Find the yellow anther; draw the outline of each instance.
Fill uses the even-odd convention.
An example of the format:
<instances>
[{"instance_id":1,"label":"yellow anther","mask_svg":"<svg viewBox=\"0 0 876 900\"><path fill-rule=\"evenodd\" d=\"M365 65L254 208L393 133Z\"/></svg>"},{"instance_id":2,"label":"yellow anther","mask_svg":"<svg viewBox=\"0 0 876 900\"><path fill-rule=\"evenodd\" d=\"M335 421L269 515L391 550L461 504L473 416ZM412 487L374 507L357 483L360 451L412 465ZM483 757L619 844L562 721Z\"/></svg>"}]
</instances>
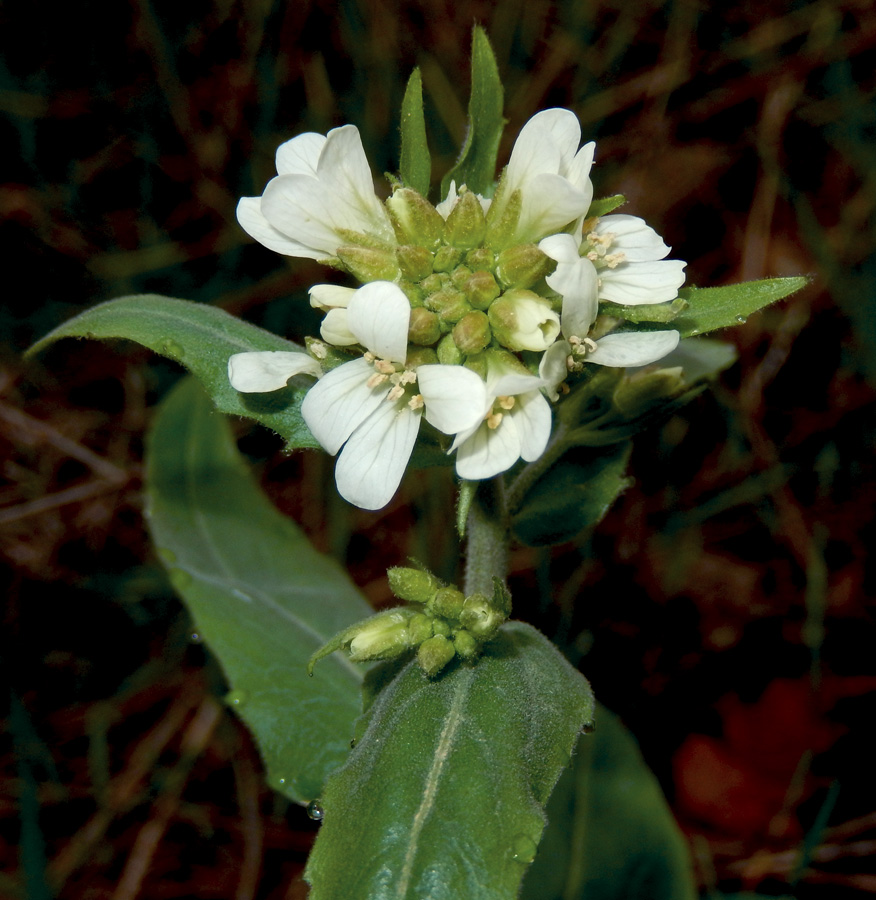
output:
<instances>
[{"instance_id":1,"label":"yellow anther","mask_svg":"<svg viewBox=\"0 0 876 900\"><path fill-rule=\"evenodd\" d=\"M412 410L416 410L422 408L424 405L424 400L421 394L417 394L411 398L408 402L408 407Z\"/></svg>"},{"instance_id":2,"label":"yellow anther","mask_svg":"<svg viewBox=\"0 0 876 900\"><path fill-rule=\"evenodd\" d=\"M395 367L393 363L388 360L380 359L374 362L374 366L377 372L384 374L389 375L395 372Z\"/></svg>"},{"instance_id":3,"label":"yellow anther","mask_svg":"<svg viewBox=\"0 0 876 900\"><path fill-rule=\"evenodd\" d=\"M501 423L503 418L503 414L498 412L490 414L486 417L486 421L488 426L491 430L497 429Z\"/></svg>"},{"instance_id":4,"label":"yellow anther","mask_svg":"<svg viewBox=\"0 0 876 900\"><path fill-rule=\"evenodd\" d=\"M498 396L497 399L498 405L504 410L511 410L514 406L516 401L514 396Z\"/></svg>"},{"instance_id":5,"label":"yellow anther","mask_svg":"<svg viewBox=\"0 0 876 900\"><path fill-rule=\"evenodd\" d=\"M373 388L378 386L388 380L388 376L386 374L376 373L370 377L366 383L368 388Z\"/></svg>"},{"instance_id":6,"label":"yellow anther","mask_svg":"<svg viewBox=\"0 0 876 900\"><path fill-rule=\"evenodd\" d=\"M404 388L397 384L388 392L387 398L390 402L394 402L399 399L404 395Z\"/></svg>"}]
</instances>

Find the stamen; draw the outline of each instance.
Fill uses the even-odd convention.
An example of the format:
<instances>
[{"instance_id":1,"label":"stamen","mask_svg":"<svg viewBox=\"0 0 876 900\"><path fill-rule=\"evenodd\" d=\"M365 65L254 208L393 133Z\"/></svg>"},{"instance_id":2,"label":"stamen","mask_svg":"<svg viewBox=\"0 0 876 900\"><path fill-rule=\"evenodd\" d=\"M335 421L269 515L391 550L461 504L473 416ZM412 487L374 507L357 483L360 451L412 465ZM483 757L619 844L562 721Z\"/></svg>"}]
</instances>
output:
<instances>
[{"instance_id":1,"label":"stamen","mask_svg":"<svg viewBox=\"0 0 876 900\"><path fill-rule=\"evenodd\" d=\"M390 375L396 371L393 363L388 360L382 359L378 359L374 364L376 371L383 374Z\"/></svg>"},{"instance_id":2,"label":"stamen","mask_svg":"<svg viewBox=\"0 0 876 900\"><path fill-rule=\"evenodd\" d=\"M504 410L509 411L514 407L516 400L514 396L498 396L497 399L498 405Z\"/></svg>"},{"instance_id":3,"label":"stamen","mask_svg":"<svg viewBox=\"0 0 876 900\"><path fill-rule=\"evenodd\" d=\"M501 423L503 418L503 414L498 412L490 414L486 417L486 421L488 426L491 430L497 429Z\"/></svg>"},{"instance_id":4,"label":"stamen","mask_svg":"<svg viewBox=\"0 0 876 900\"><path fill-rule=\"evenodd\" d=\"M375 354L368 350L364 355L365 361L369 363L373 363L376 358Z\"/></svg>"},{"instance_id":5,"label":"stamen","mask_svg":"<svg viewBox=\"0 0 876 900\"><path fill-rule=\"evenodd\" d=\"M366 383L367 387L372 388L376 387L388 380L388 376L386 374L376 373L368 379Z\"/></svg>"},{"instance_id":6,"label":"stamen","mask_svg":"<svg viewBox=\"0 0 876 900\"><path fill-rule=\"evenodd\" d=\"M625 262L626 258L624 252L617 252L617 253L606 255L604 261L609 268L612 269L616 268L619 264Z\"/></svg>"},{"instance_id":7,"label":"stamen","mask_svg":"<svg viewBox=\"0 0 876 900\"><path fill-rule=\"evenodd\" d=\"M411 384L415 383L417 379L416 372L410 369L406 369L401 375L398 383L404 385Z\"/></svg>"},{"instance_id":8,"label":"stamen","mask_svg":"<svg viewBox=\"0 0 876 900\"><path fill-rule=\"evenodd\" d=\"M327 347L324 343L314 340L308 344L308 349L316 359L323 360L327 357Z\"/></svg>"},{"instance_id":9,"label":"stamen","mask_svg":"<svg viewBox=\"0 0 876 900\"><path fill-rule=\"evenodd\" d=\"M387 401L394 402L401 398L404 394L404 389L401 385L396 384L389 392L387 396Z\"/></svg>"},{"instance_id":10,"label":"stamen","mask_svg":"<svg viewBox=\"0 0 876 900\"><path fill-rule=\"evenodd\" d=\"M408 402L408 407L412 410L416 410L424 407L424 400L421 394L417 394L412 397Z\"/></svg>"}]
</instances>

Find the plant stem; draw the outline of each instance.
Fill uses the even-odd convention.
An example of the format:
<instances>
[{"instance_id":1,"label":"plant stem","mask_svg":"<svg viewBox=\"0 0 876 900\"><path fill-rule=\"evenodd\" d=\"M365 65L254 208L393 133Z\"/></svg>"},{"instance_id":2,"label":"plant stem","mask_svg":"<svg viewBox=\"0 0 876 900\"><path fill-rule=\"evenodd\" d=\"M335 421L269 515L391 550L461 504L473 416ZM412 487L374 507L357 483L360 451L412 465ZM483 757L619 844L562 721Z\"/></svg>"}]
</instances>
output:
<instances>
[{"instance_id":1,"label":"plant stem","mask_svg":"<svg viewBox=\"0 0 876 900\"><path fill-rule=\"evenodd\" d=\"M508 566L508 531L501 476L480 486L470 508L466 529L467 543L464 590L466 596L476 593L492 596L493 590L492 578L497 577L505 583Z\"/></svg>"}]
</instances>

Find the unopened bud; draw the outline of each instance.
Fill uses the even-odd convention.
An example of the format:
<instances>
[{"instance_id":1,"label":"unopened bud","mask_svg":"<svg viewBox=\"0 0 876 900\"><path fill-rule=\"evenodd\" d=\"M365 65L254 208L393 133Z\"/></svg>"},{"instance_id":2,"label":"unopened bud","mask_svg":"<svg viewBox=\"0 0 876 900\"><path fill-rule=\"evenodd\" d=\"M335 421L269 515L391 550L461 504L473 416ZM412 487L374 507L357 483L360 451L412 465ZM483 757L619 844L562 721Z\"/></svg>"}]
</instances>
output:
<instances>
[{"instance_id":1,"label":"unopened bud","mask_svg":"<svg viewBox=\"0 0 876 900\"><path fill-rule=\"evenodd\" d=\"M452 325L461 320L472 309L463 293L452 288L446 288L426 298L425 305L439 316L442 322Z\"/></svg>"},{"instance_id":2,"label":"unopened bud","mask_svg":"<svg viewBox=\"0 0 876 900\"><path fill-rule=\"evenodd\" d=\"M422 613L418 613L412 617L408 625L409 647L418 646L433 636L433 624L435 620L431 617Z\"/></svg>"},{"instance_id":3,"label":"unopened bud","mask_svg":"<svg viewBox=\"0 0 876 900\"><path fill-rule=\"evenodd\" d=\"M461 290L472 273L470 269L465 265L461 264L454 269L451 274L451 281L454 286Z\"/></svg>"},{"instance_id":4,"label":"unopened bud","mask_svg":"<svg viewBox=\"0 0 876 900\"><path fill-rule=\"evenodd\" d=\"M495 251L499 251L512 244L519 222L522 205L522 196L519 189L509 193L505 190L507 183L503 174L487 216L487 229L484 242Z\"/></svg>"},{"instance_id":5,"label":"unopened bud","mask_svg":"<svg viewBox=\"0 0 876 900\"><path fill-rule=\"evenodd\" d=\"M496 274L499 280L507 288L528 288L556 268L556 263L534 244L523 244L514 246L502 251L499 255L496 262Z\"/></svg>"},{"instance_id":6,"label":"unopened bud","mask_svg":"<svg viewBox=\"0 0 876 900\"><path fill-rule=\"evenodd\" d=\"M433 254L423 246L409 244L398 247L396 251L402 274L405 278L418 282L432 273Z\"/></svg>"},{"instance_id":7,"label":"unopened bud","mask_svg":"<svg viewBox=\"0 0 876 900\"><path fill-rule=\"evenodd\" d=\"M462 288L472 306L477 309L486 311L494 300L500 295L501 290L492 274L486 270L474 271L466 281Z\"/></svg>"},{"instance_id":8,"label":"unopened bud","mask_svg":"<svg viewBox=\"0 0 876 900\"><path fill-rule=\"evenodd\" d=\"M476 638L483 641L494 634L505 619L504 615L493 607L489 599L483 594L473 594L466 598L463 609L460 615L460 624Z\"/></svg>"},{"instance_id":9,"label":"unopened bud","mask_svg":"<svg viewBox=\"0 0 876 900\"><path fill-rule=\"evenodd\" d=\"M446 365L460 365L463 361L463 355L455 343L451 334L447 334L440 341L437 348L437 354L439 363Z\"/></svg>"},{"instance_id":10,"label":"unopened bud","mask_svg":"<svg viewBox=\"0 0 876 900\"><path fill-rule=\"evenodd\" d=\"M434 595L430 604L430 608L437 614L452 619L457 620L463 608L465 598L462 592L455 588L451 587L441 587Z\"/></svg>"},{"instance_id":11,"label":"unopened bud","mask_svg":"<svg viewBox=\"0 0 876 900\"><path fill-rule=\"evenodd\" d=\"M436 676L455 656L455 649L453 643L446 637L439 635L435 635L419 645L417 653L417 660L426 675L431 678Z\"/></svg>"},{"instance_id":12,"label":"unopened bud","mask_svg":"<svg viewBox=\"0 0 876 900\"><path fill-rule=\"evenodd\" d=\"M444 230L444 220L432 204L419 193L409 188L397 188L385 202L394 229L401 244L412 244L421 245L429 249L434 249L440 241Z\"/></svg>"},{"instance_id":13,"label":"unopened bud","mask_svg":"<svg viewBox=\"0 0 876 900\"><path fill-rule=\"evenodd\" d=\"M414 346L409 345L407 353L406 362L407 367L416 370L416 368L422 365L432 365L437 364L439 360L435 350L431 347Z\"/></svg>"},{"instance_id":14,"label":"unopened bud","mask_svg":"<svg viewBox=\"0 0 876 900\"><path fill-rule=\"evenodd\" d=\"M453 246L464 249L472 249L482 244L486 228L486 222L484 212L480 201L476 195L470 191L466 191L460 194L445 223L445 240Z\"/></svg>"},{"instance_id":15,"label":"unopened bud","mask_svg":"<svg viewBox=\"0 0 876 900\"><path fill-rule=\"evenodd\" d=\"M408 631L408 623L414 613L400 609L381 613L362 623L349 641L350 659L354 661L364 661L380 659L389 659L399 655L411 646Z\"/></svg>"},{"instance_id":16,"label":"unopened bud","mask_svg":"<svg viewBox=\"0 0 876 900\"><path fill-rule=\"evenodd\" d=\"M442 336L442 331L439 319L435 313L424 307L419 307L411 310L409 326L409 340L416 345L430 346L436 343Z\"/></svg>"},{"instance_id":17,"label":"unopened bud","mask_svg":"<svg viewBox=\"0 0 876 900\"><path fill-rule=\"evenodd\" d=\"M348 271L362 283L367 283L380 280L393 281L401 274L395 251L369 247L347 246L338 249L337 256Z\"/></svg>"},{"instance_id":18,"label":"unopened bud","mask_svg":"<svg viewBox=\"0 0 876 900\"><path fill-rule=\"evenodd\" d=\"M433 268L435 272L450 272L457 266L463 256L462 251L451 246L444 245L437 250L433 263Z\"/></svg>"},{"instance_id":19,"label":"unopened bud","mask_svg":"<svg viewBox=\"0 0 876 900\"><path fill-rule=\"evenodd\" d=\"M488 313L493 335L503 346L516 351L526 350L543 351L553 344L560 332L560 317L553 311L549 302L531 291L521 290L513 290L505 293L490 306Z\"/></svg>"},{"instance_id":20,"label":"unopened bud","mask_svg":"<svg viewBox=\"0 0 876 900\"><path fill-rule=\"evenodd\" d=\"M464 630L458 630L453 637L453 642L457 655L464 659L470 659L477 655L479 648L479 644L475 638L468 632Z\"/></svg>"},{"instance_id":21,"label":"unopened bud","mask_svg":"<svg viewBox=\"0 0 876 900\"><path fill-rule=\"evenodd\" d=\"M482 270L491 270L495 263L495 254L487 247L482 246L471 250L465 255L465 264L473 271Z\"/></svg>"},{"instance_id":22,"label":"unopened bud","mask_svg":"<svg viewBox=\"0 0 876 900\"><path fill-rule=\"evenodd\" d=\"M435 593L441 586L441 581L429 572L409 567L393 567L386 571L390 589L395 596L408 602L426 604L434 597Z\"/></svg>"},{"instance_id":23,"label":"unopened bud","mask_svg":"<svg viewBox=\"0 0 876 900\"><path fill-rule=\"evenodd\" d=\"M463 354L477 353L485 349L489 344L492 336L489 321L487 314L478 309L468 313L456 324L451 332L454 342Z\"/></svg>"}]
</instances>

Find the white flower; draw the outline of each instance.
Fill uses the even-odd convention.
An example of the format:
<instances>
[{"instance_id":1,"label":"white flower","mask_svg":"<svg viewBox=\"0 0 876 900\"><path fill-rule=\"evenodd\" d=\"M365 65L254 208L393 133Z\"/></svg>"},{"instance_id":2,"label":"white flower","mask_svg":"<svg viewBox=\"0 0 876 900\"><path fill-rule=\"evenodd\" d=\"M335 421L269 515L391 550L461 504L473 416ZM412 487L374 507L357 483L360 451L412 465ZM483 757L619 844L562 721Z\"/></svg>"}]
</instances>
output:
<instances>
[{"instance_id":1,"label":"white flower","mask_svg":"<svg viewBox=\"0 0 876 900\"><path fill-rule=\"evenodd\" d=\"M411 304L398 286L388 282L372 282L359 289L350 299L346 308L348 329L368 352L364 357L347 362L322 376L306 395L300 411L311 432L329 454L338 456L335 477L340 495L363 509L378 509L386 505L395 493L409 460L423 415L434 427L446 434L457 434L481 420L487 389L482 379L467 368L450 365L422 365L414 371L404 367ZM233 386L240 390L273 390L283 386L287 378L305 371L313 374L314 361L303 354L287 353L278 361L275 354L249 353L234 355L228 363ZM255 376L264 367L263 380ZM251 373L243 379L238 375L244 371Z\"/></svg>"},{"instance_id":2,"label":"white flower","mask_svg":"<svg viewBox=\"0 0 876 900\"><path fill-rule=\"evenodd\" d=\"M515 234L516 242L536 242L548 235L568 230L580 245L581 224L591 204L594 191L589 176L596 144L591 142L579 148L581 137L580 123L574 113L566 109L556 108L542 111L534 116L525 124L517 138L495 202L504 205L509 202L514 191L520 191L521 210Z\"/></svg>"},{"instance_id":3,"label":"white flower","mask_svg":"<svg viewBox=\"0 0 876 900\"><path fill-rule=\"evenodd\" d=\"M674 300L685 279L685 261L665 259L670 250L657 233L640 218L628 215L609 215L599 219L593 232L586 236L592 248L586 256L599 267L599 299L625 305L654 304Z\"/></svg>"},{"instance_id":4,"label":"white flower","mask_svg":"<svg viewBox=\"0 0 876 900\"><path fill-rule=\"evenodd\" d=\"M357 128L351 124L331 130L326 136L313 133L302 134L281 145L276 152L277 176L270 181L261 197L245 197L240 200L237 211L238 221L251 236L270 249L285 255L326 261L335 256L338 248L355 242L356 235L367 235L391 245L396 243L388 215L374 192L373 180Z\"/></svg>"},{"instance_id":5,"label":"white flower","mask_svg":"<svg viewBox=\"0 0 876 900\"><path fill-rule=\"evenodd\" d=\"M547 384L542 377L526 374L504 363L498 355L491 354L489 358L486 385L486 397L479 420L471 427L457 434L450 451L457 450L456 470L460 477L467 480L478 480L492 477L507 470L521 458L531 463L542 455L550 437L552 422L550 406L540 390Z\"/></svg>"}]
</instances>

